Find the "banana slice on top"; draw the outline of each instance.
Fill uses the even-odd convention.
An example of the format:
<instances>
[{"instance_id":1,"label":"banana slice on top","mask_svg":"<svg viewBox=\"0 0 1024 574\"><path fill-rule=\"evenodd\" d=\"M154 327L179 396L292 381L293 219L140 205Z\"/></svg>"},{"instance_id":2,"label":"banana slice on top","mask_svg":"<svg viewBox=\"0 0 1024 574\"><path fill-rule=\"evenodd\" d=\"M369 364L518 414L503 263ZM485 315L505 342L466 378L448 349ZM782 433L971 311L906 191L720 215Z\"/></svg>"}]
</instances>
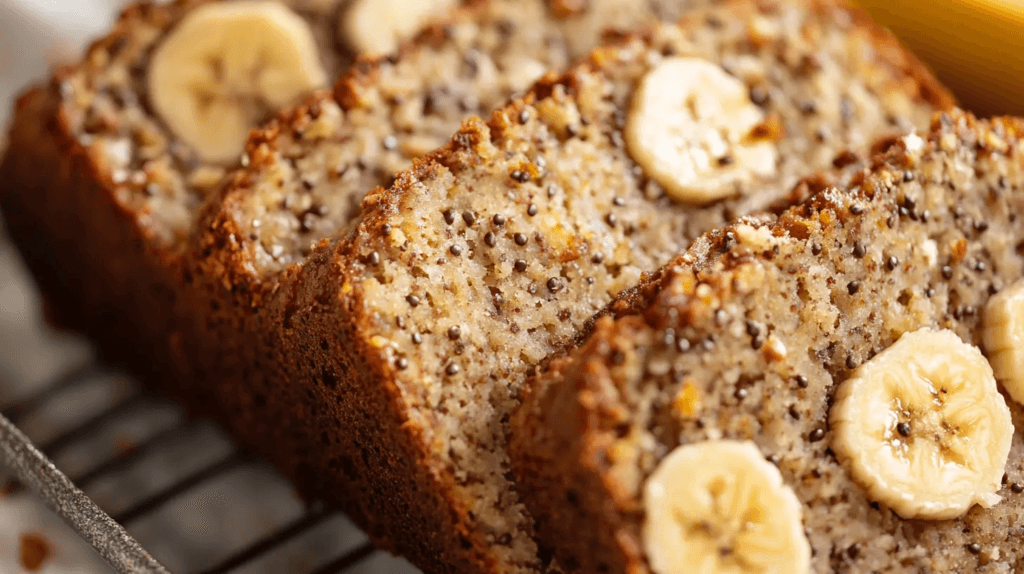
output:
<instances>
[{"instance_id":1,"label":"banana slice on top","mask_svg":"<svg viewBox=\"0 0 1024 574\"><path fill-rule=\"evenodd\" d=\"M753 141L749 137L753 129L765 120L764 112L750 100L747 86L715 63L696 57L671 57L660 62L642 78L633 96L625 130L627 149L634 160L677 201L693 204L703 204L736 194L736 184L772 175L776 168L777 150L774 144L765 140Z\"/></svg>"},{"instance_id":2,"label":"banana slice on top","mask_svg":"<svg viewBox=\"0 0 1024 574\"><path fill-rule=\"evenodd\" d=\"M208 162L228 162L236 160L242 151L250 130L270 112L327 83L327 74L320 60L317 45L306 21L281 3L265 1L211 2L195 9L172 30L154 53L147 78L149 95L153 107L173 132Z\"/></svg>"},{"instance_id":3,"label":"banana slice on top","mask_svg":"<svg viewBox=\"0 0 1024 574\"><path fill-rule=\"evenodd\" d=\"M342 35L355 50L361 53L376 55L390 54L396 50L402 42L408 39L430 21L431 17L438 15L454 5L457 0L356 0L344 11L340 25Z\"/></svg>"},{"instance_id":4,"label":"banana slice on top","mask_svg":"<svg viewBox=\"0 0 1024 574\"><path fill-rule=\"evenodd\" d=\"M999 503L998 491L1014 433L1009 409L998 391L991 367L977 348L965 343L952 331L923 329L906 335L856 370L838 387L829 420L833 431L832 448L854 479L872 499L885 504L903 518L950 519L963 515L974 504L987 508Z\"/></svg>"},{"instance_id":5,"label":"banana slice on top","mask_svg":"<svg viewBox=\"0 0 1024 574\"><path fill-rule=\"evenodd\" d=\"M652 570L658 574L689 572L704 574L782 573L804 574L810 571L810 547L803 531L801 506L795 494L784 482L779 470L767 461L757 447L750 442L719 440L681 446L672 451L659 465L646 482L644 497L646 520L643 529L645 548Z\"/></svg>"},{"instance_id":6,"label":"banana slice on top","mask_svg":"<svg viewBox=\"0 0 1024 574\"><path fill-rule=\"evenodd\" d=\"M995 375L1013 400L1024 405L1024 279L994 295L987 304L983 316L983 343Z\"/></svg>"}]
</instances>

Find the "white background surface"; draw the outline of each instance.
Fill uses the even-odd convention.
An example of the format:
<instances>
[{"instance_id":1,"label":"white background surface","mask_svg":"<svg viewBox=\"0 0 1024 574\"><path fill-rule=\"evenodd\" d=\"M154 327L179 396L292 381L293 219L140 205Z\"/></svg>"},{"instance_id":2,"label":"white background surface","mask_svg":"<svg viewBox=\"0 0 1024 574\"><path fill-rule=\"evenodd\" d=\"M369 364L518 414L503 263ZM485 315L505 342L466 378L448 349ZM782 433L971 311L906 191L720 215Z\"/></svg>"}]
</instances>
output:
<instances>
[{"instance_id":1,"label":"white background surface","mask_svg":"<svg viewBox=\"0 0 1024 574\"><path fill-rule=\"evenodd\" d=\"M303 510L288 484L263 468L246 468L196 489L162 510L132 525L129 531L175 574L203 569L294 518ZM0 126L6 126L15 96L27 83L43 79L54 62L74 60L88 40L102 33L114 19L120 0L0 0ZM23 395L90 356L88 346L72 337L55 333L42 323L39 301L17 255L0 229L0 406ZM112 572L79 538L30 494L0 497L0 574L26 573L18 561L20 536L27 533L42 533L54 552L39 572L46 574L87 574ZM187 446L160 453L141 474L128 472L86 490L107 512L115 512L167 485L169 480L205 466L227 453L232 446L214 429L200 427L204 449ZM334 558L366 538L340 515L286 547L286 551L238 571L245 574L304 574L323 562L313 556ZM38 444L61 431L58 421L80 420L86 416L83 405L101 402L120 387L107 380L50 405L49 412L20 424ZM71 476L88 469L111 454L118 435L142 442L156 423L175 419L174 406L163 405L114 436L97 437L96 444L54 461ZM348 572L354 574L415 573L404 561L380 553Z\"/></svg>"},{"instance_id":2,"label":"white background surface","mask_svg":"<svg viewBox=\"0 0 1024 574\"><path fill-rule=\"evenodd\" d=\"M0 103L0 123L5 123L13 100L13 95L31 80L41 79L54 61L66 61L78 54L84 42L102 32L113 21L117 8L122 2L118 0L0 0Z\"/></svg>"}]
</instances>

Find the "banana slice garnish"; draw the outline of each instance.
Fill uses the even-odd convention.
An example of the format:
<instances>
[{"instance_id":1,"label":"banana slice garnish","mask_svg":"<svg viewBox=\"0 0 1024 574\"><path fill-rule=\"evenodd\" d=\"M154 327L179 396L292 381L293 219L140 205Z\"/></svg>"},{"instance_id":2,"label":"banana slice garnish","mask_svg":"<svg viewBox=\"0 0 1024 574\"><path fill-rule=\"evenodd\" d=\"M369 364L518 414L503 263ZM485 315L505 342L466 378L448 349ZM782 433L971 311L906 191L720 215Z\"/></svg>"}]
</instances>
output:
<instances>
[{"instance_id":1,"label":"banana slice garnish","mask_svg":"<svg viewBox=\"0 0 1024 574\"><path fill-rule=\"evenodd\" d=\"M455 4L455 0L356 0L343 12L340 26L342 35L357 52L375 55L385 55L394 52L402 42L408 39L429 22L432 17L438 15Z\"/></svg>"},{"instance_id":2,"label":"banana slice garnish","mask_svg":"<svg viewBox=\"0 0 1024 574\"><path fill-rule=\"evenodd\" d=\"M173 132L206 160L212 162L230 162L236 160L242 151L250 130L270 112L327 83L327 78L313 34L305 20L279 2L240 1L208 3L197 8L184 18L155 51L148 74L148 91L153 107Z\"/></svg>"},{"instance_id":3,"label":"banana slice garnish","mask_svg":"<svg viewBox=\"0 0 1024 574\"><path fill-rule=\"evenodd\" d=\"M884 504L903 518L948 519L963 515L972 505L991 507L1001 500L997 494L1010 449L1013 427L1009 410L999 391L990 365L976 347L966 344L952 331L923 329L906 335L856 370L838 388L830 415L833 450L860 486L876 501Z\"/></svg>"},{"instance_id":4,"label":"banana slice garnish","mask_svg":"<svg viewBox=\"0 0 1024 574\"><path fill-rule=\"evenodd\" d=\"M668 455L649 478L645 487L646 521L643 528L645 548L652 570L658 574L692 572L704 574L785 572L793 574L803 574L810 571L810 547L803 531L801 505L793 492L784 482L779 470L768 462L752 442L720 440L680 446Z\"/></svg>"},{"instance_id":5,"label":"banana slice garnish","mask_svg":"<svg viewBox=\"0 0 1024 574\"><path fill-rule=\"evenodd\" d=\"M764 113L750 100L748 87L715 64L704 59L689 57L674 57L663 60L645 75L634 93L625 131L627 148L633 159L675 199L683 203L702 204L733 195L737 184L772 175L776 169L777 151L774 144L763 140L753 141L748 137L753 129L765 120Z\"/></svg>"},{"instance_id":6,"label":"banana slice garnish","mask_svg":"<svg viewBox=\"0 0 1024 574\"><path fill-rule=\"evenodd\" d=\"M998 293L989 300L983 315L983 344L996 377L1013 400L1024 405L1024 279Z\"/></svg>"}]
</instances>

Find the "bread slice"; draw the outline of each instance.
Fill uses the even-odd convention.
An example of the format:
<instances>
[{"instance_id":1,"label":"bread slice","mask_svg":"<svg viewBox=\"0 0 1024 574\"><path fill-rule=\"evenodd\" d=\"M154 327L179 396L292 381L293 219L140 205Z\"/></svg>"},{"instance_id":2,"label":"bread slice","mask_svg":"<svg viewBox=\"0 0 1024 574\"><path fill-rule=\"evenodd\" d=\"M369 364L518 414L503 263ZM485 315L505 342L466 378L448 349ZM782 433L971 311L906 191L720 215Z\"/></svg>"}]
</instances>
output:
<instances>
[{"instance_id":1,"label":"bread slice","mask_svg":"<svg viewBox=\"0 0 1024 574\"><path fill-rule=\"evenodd\" d=\"M704 236L687 252L611 305L579 347L551 361L529 385L529 396L513 420L512 454L524 499L537 520L541 537L553 545L562 564L586 572L652 572L644 533L646 484L655 468L676 446L720 438L754 441L799 499L814 572L1006 572L1020 570L1024 553L1011 529L1024 518L1023 410L1007 398L1015 431L997 505L948 520L905 520L851 479L849 461L836 455L836 436L829 415L839 385L905 334L925 327L951 330L966 343L982 346L986 304L1024 275L1024 232L1017 217L1024 206L1024 122L1011 118L980 121L963 112L938 115L929 135L906 137L869 165L836 178L840 182L780 216L776 224L738 223Z\"/></svg>"},{"instance_id":2,"label":"bread slice","mask_svg":"<svg viewBox=\"0 0 1024 574\"><path fill-rule=\"evenodd\" d=\"M844 4L740 1L693 13L682 21L596 51L588 61L560 77L550 76L485 122L469 118L448 145L398 175L393 186L372 191L357 210L350 208L371 162L359 162L361 155L414 140L395 125L399 109L444 109L428 86L401 97L412 70L461 59L414 53L353 72L336 92L336 100L323 98L290 114L249 142L247 167L206 211L189 273L199 299L189 304L201 333L188 355L209 361L207 375L235 434L280 465L306 490L343 502L373 537L432 571L530 572L546 563L531 538L531 519L513 490L504 434L523 380L534 364L564 343L613 296L687 247L692 237L735 216L786 200L799 174L865 157L875 139L926 125L933 111L949 105L949 97L895 41ZM657 65L686 55L741 77L744 114L754 110L763 120L742 135L743 146L767 145L779 159L769 174L737 181L733 196L701 206L678 203L632 159L626 134L634 88ZM748 169L723 161L719 170ZM429 112L416 123L435 121Z\"/></svg>"}]
</instances>

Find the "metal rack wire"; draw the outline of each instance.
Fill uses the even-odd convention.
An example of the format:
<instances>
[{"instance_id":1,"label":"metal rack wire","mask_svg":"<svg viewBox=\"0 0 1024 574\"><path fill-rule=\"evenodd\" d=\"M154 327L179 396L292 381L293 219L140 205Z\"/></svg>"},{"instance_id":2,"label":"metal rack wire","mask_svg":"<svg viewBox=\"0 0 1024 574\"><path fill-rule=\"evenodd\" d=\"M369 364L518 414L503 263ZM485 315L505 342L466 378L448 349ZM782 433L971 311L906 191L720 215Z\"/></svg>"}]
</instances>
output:
<instances>
[{"instance_id":1,"label":"metal rack wire","mask_svg":"<svg viewBox=\"0 0 1024 574\"><path fill-rule=\"evenodd\" d=\"M16 425L45 407L59 395L102 373L101 367L90 362L72 369L50 382L38 393L0 410L0 466L13 470L18 480L33 490L89 543L120 573L168 573L166 569L144 549L125 529L191 491L242 466L259 463L236 449L191 472L125 508L108 514L81 491L113 474L140 464L150 455L174 441L189 440L189 431L199 423L179 415L171 425L154 433L140 443L93 464L90 468L68 477L50 461L109 424L138 410L143 402L154 399L143 392L137 384L83 421L35 446ZM228 574L277 551L283 546L322 525L339 514L320 502L306 506L304 513L200 570L193 574ZM337 555L327 557L308 574L336 574L347 571L377 552L369 542L364 542Z\"/></svg>"}]
</instances>

